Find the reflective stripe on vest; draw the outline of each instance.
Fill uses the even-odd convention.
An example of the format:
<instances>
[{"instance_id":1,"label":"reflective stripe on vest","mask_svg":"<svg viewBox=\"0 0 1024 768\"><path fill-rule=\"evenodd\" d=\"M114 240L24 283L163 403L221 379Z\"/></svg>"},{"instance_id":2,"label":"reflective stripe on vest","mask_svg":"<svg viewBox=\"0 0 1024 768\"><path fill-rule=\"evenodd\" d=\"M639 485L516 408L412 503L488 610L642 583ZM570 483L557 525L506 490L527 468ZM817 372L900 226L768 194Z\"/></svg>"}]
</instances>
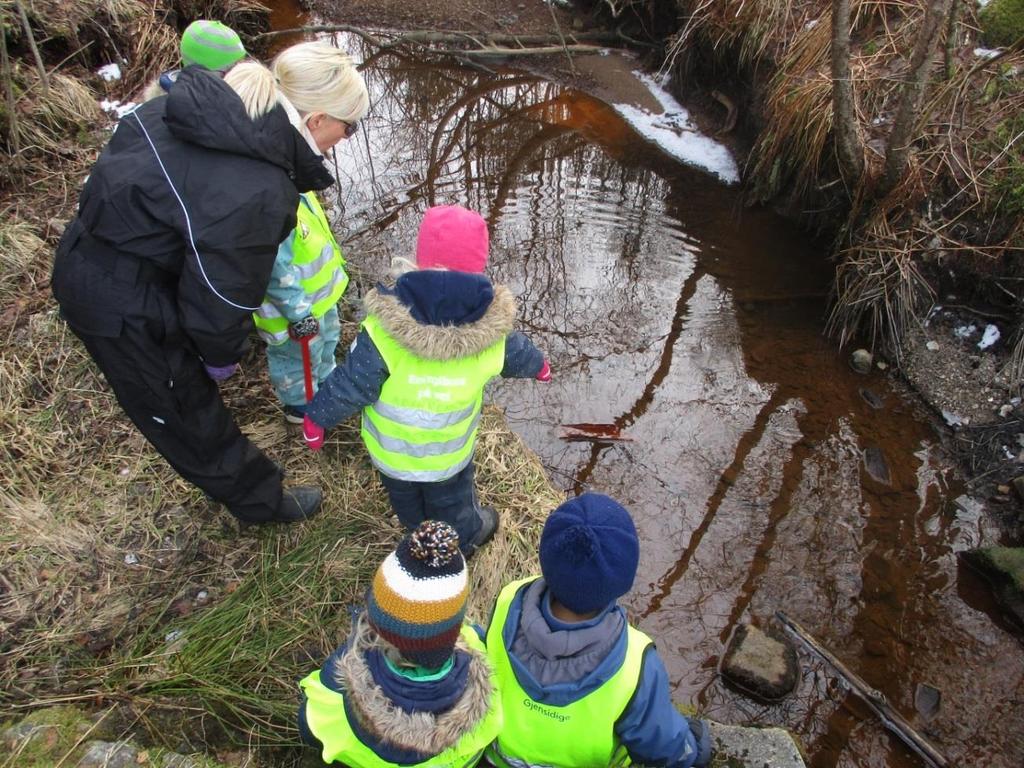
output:
<instances>
[{"instance_id":1,"label":"reflective stripe on vest","mask_svg":"<svg viewBox=\"0 0 1024 768\"><path fill-rule=\"evenodd\" d=\"M488 654L493 664L503 704L504 726L496 741L487 751L488 760L500 768L592 768L598 766L624 766L630 763L628 755L614 733L614 727L633 695L639 682L645 650L652 641L643 632L627 625L627 643L624 661L618 671L600 687L580 699L565 706L555 706L534 701L518 682L503 640L503 633L513 599L519 591L534 581L535 577L514 582L503 588L496 601L486 641Z\"/></svg>"},{"instance_id":2,"label":"reflective stripe on vest","mask_svg":"<svg viewBox=\"0 0 1024 768\"><path fill-rule=\"evenodd\" d=\"M305 301L310 307L308 314L320 318L339 301L350 280L344 268L345 262L325 214L315 194L309 191L300 195L296 228L292 236L290 269L305 294ZM280 344L288 339L288 320L268 297L254 315L254 322L262 338L270 344Z\"/></svg>"},{"instance_id":3,"label":"reflective stripe on vest","mask_svg":"<svg viewBox=\"0 0 1024 768\"><path fill-rule=\"evenodd\" d=\"M306 721L311 732L323 745L322 758L325 763L342 762L352 768L382 768L398 765L384 761L356 737L347 718L342 695L324 686L320 681L320 673L318 669L302 680L300 686L306 696ZM495 737L502 727L501 701L495 686L488 712L472 731L464 735L454 746L434 757L413 765L425 768L469 768L477 764L485 748ZM486 658L484 646L472 628L464 625L460 634L469 647L479 652L481 660Z\"/></svg>"},{"instance_id":4,"label":"reflective stripe on vest","mask_svg":"<svg viewBox=\"0 0 1024 768\"><path fill-rule=\"evenodd\" d=\"M500 373L504 365L505 337L477 354L449 360L437 360L419 357L403 347L384 329L377 317L370 315L362 325L372 339L387 367L389 374L377 401L363 410L361 435L374 465L388 477L417 482L437 482L450 478L467 466L472 459L481 411L483 389L489 380Z\"/></svg>"}]
</instances>

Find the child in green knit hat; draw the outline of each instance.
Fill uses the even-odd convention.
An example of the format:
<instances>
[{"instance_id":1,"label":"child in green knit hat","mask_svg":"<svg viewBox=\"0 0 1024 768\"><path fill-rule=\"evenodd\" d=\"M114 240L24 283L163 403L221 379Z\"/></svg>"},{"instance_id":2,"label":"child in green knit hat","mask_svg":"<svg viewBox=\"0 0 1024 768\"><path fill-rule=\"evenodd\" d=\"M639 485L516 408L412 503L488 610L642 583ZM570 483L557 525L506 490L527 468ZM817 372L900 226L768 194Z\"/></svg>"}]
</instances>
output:
<instances>
[{"instance_id":1,"label":"child in green knit hat","mask_svg":"<svg viewBox=\"0 0 1024 768\"><path fill-rule=\"evenodd\" d=\"M221 22L201 19L193 22L186 28L182 36L180 47L183 67L196 65L222 73L246 56L246 51L237 33Z\"/></svg>"},{"instance_id":2,"label":"child in green knit hat","mask_svg":"<svg viewBox=\"0 0 1024 768\"><path fill-rule=\"evenodd\" d=\"M182 67L199 66L222 75L228 71L232 66L246 57L247 53L238 34L228 26L218 21L201 19L190 23L183 33L180 45ZM168 92L176 80L180 69L174 69L162 73L159 78L148 85L143 94L142 101L148 101Z\"/></svg>"}]
</instances>

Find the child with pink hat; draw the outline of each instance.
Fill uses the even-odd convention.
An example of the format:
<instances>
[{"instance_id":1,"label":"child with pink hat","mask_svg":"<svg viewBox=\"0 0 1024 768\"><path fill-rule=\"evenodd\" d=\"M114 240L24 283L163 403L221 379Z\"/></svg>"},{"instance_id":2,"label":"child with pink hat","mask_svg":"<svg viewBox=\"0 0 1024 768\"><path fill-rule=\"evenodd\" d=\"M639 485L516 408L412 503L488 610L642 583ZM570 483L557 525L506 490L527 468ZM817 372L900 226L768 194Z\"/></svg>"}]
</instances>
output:
<instances>
[{"instance_id":1,"label":"child with pink hat","mask_svg":"<svg viewBox=\"0 0 1024 768\"><path fill-rule=\"evenodd\" d=\"M380 285L365 296L367 315L345 361L324 381L305 413L304 436L313 451L322 447L324 431L360 410L362 414L361 436L401 523L410 531L427 518L441 520L455 527L467 558L492 537L499 525L496 510L478 505L473 482L473 453L485 386L492 377L550 379L550 368L543 355L524 334L513 330L517 309L515 299L507 287L493 284L484 274L489 251L488 227L480 215L455 204L427 209L419 230L415 268L402 274L391 289Z\"/></svg>"}]
</instances>

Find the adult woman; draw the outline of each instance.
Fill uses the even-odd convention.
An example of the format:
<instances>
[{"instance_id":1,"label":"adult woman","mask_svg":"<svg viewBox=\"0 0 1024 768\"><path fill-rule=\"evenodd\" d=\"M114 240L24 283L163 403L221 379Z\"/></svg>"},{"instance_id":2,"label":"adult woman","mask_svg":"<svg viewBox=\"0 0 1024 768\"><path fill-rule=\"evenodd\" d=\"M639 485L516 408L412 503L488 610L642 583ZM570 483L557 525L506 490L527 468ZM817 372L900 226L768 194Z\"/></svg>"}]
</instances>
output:
<instances>
[{"instance_id":1,"label":"adult woman","mask_svg":"<svg viewBox=\"0 0 1024 768\"><path fill-rule=\"evenodd\" d=\"M317 513L322 494L311 485L282 489L282 470L242 435L220 397L216 383L235 373L252 327L252 312L260 306L279 244L295 226L299 192L325 188L333 182L317 150L344 136L346 128L364 115L368 104L364 82L342 51L301 76L330 86L322 90L318 109L300 116L269 70L251 61L238 64L223 78L194 66L184 69L167 96L148 101L122 120L91 172L80 198L78 215L69 226L56 253L52 285L63 316L100 367L129 418L177 471L246 522L294 522Z\"/></svg>"}]
</instances>

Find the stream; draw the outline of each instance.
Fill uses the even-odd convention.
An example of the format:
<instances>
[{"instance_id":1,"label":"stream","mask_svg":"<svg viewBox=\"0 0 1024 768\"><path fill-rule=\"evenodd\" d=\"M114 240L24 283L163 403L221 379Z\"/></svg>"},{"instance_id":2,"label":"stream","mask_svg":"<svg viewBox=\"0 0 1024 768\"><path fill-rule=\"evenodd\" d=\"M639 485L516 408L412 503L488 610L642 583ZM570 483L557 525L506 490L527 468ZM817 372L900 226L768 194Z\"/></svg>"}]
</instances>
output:
<instances>
[{"instance_id":1,"label":"stream","mask_svg":"<svg viewBox=\"0 0 1024 768\"><path fill-rule=\"evenodd\" d=\"M794 695L775 705L759 704L727 687L715 671L736 627L783 610L869 683L945 753L951 765L1018 768L1024 763L1021 721L1024 652L978 578L958 564L956 552L979 544L985 523L941 458L940 440L925 413L879 369L859 376L823 332L832 272L823 247L768 209L744 207L729 151L694 128L684 109L624 54L584 57L577 64L595 84L584 94L525 71L377 54L357 38L339 34L335 41L362 62L373 105L360 133L336 150L337 189L330 193L347 259L369 281L384 274L391 257L413 255L418 221L429 205L458 203L482 212L492 232L491 278L509 285L520 299L520 328L549 354L553 382L498 381L488 394L567 493L594 490L614 496L632 511L641 537L641 564L633 590L624 601L634 621L656 640L672 681L674 698L721 722L780 725L800 736L811 766L910 768L923 765L827 667L801 649L802 678ZM915 687L923 682L942 691L941 707L929 720L914 711ZM565 425L600 424L611 439L566 440ZM280 2L273 23L280 29L301 19Z\"/></svg>"}]
</instances>

